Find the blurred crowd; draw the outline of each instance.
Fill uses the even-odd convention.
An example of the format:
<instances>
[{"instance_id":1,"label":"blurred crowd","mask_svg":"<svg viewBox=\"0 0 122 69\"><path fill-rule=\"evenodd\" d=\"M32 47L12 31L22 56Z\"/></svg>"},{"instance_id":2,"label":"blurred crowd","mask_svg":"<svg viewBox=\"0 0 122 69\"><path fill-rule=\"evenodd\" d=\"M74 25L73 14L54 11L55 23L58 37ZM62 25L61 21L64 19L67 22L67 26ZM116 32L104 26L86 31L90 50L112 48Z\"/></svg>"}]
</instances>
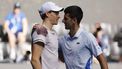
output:
<instances>
[{"instance_id":1,"label":"blurred crowd","mask_svg":"<svg viewBox=\"0 0 122 69\"><path fill-rule=\"evenodd\" d=\"M21 7L20 3L15 3L13 9L13 10L10 14L6 16L5 21L6 22L0 25L0 62L9 62L18 63L25 62L30 60L31 52L31 43L30 32L28 35L28 21L24 13L22 12L21 11ZM84 25L83 27L87 30L92 32L94 36L95 36L98 43L102 49L104 55L108 61L109 62L122 62L122 27L118 28L118 30L114 33L116 34L110 33L114 31L113 30L112 26L107 23L97 22L91 27L91 26L86 24L86 23L81 24L81 26ZM55 27L54 28L57 32L59 36L67 32L64 28L63 23L60 23Z\"/></svg>"},{"instance_id":2,"label":"blurred crowd","mask_svg":"<svg viewBox=\"0 0 122 69\"><path fill-rule=\"evenodd\" d=\"M121 53L122 49L121 50L122 43L121 45L122 41L122 29L120 28L115 35L114 34L112 38L111 34L108 32L111 32L107 29L109 29L109 26L107 24L103 23L95 23L95 28L93 32L94 37L95 36L98 43L101 48L102 48L104 55L108 61L112 62L116 61L117 62L122 62L122 51ZM111 29L112 31L112 26Z\"/></svg>"}]
</instances>

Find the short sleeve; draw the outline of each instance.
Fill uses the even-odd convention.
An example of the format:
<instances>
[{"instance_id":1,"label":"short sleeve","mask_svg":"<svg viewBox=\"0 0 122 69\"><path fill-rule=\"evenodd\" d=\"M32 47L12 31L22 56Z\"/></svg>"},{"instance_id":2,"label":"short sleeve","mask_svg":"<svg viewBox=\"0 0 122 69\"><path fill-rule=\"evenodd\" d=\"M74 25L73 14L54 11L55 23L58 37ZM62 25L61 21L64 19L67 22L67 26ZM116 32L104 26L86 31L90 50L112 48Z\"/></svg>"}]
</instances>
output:
<instances>
[{"instance_id":1,"label":"short sleeve","mask_svg":"<svg viewBox=\"0 0 122 69\"><path fill-rule=\"evenodd\" d=\"M32 43L40 42L44 42L42 43L46 44L47 31L47 29L45 27L41 26L37 25L39 26L35 26L33 27L31 37L32 35Z\"/></svg>"},{"instance_id":2,"label":"short sleeve","mask_svg":"<svg viewBox=\"0 0 122 69\"><path fill-rule=\"evenodd\" d=\"M45 44L46 43L45 38L46 40L46 37L40 34L37 34L37 32L35 30L32 36L33 41L32 42L34 43L39 42L43 42Z\"/></svg>"},{"instance_id":3,"label":"short sleeve","mask_svg":"<svg viewBox=\"0 0 122 69\"><path fill-rule=\"evenodd\" d=\"M96 57L102 53L101 47L99 46L97 42L95 37L91 34L89 34L88 39L88 45L87 46L88 48L95 57Z\"/></svg>"},{"instance_id":4,"label":"short sleeve","mask_svg":"<svg viewBox=\"0 0 122 69\"><path fill-rule=\"evenodd\" d=\"M10 13L6 16L5 20L10 20L12 17L13 16L12 13Z\"/></svg>"}]
</instances>

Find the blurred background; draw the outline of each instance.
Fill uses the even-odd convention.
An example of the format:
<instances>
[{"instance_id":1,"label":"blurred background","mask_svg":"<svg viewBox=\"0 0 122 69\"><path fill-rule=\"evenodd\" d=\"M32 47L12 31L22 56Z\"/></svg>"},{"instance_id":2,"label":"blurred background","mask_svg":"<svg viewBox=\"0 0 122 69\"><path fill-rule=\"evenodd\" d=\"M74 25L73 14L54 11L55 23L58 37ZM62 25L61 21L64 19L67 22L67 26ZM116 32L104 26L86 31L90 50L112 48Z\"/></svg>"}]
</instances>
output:
<instances>
[{"instance_id":1,"label":"blurred background","mask_svg":"<svg viewBox=\"0 0 122 69\"><path fill-rule=\"evenodd\" d=\"M31 69L31 66L29 61L31 56L31 37L30 37L32 26L36 23L41 23L41 19L39 13L38 15L38 10L43 3L47 1L51 1L65 8L66 7L70 5L77 5L81 7L84 13L83 19L81 22L81 26L85 28L84 29L94 34L95 33L100 31L97 31L97 26L99 25L102 29L102 33L104 37L101 40L102 44L103 42L103 46L102 48L105 56L108 61L109 67L109 69L111 69L122 68L122 53L121 55L122 49L122 13L121 15L122 9L121 10L122 4L122 0L0 0L0 69L17 69L15 68ZM16 2L19 2L21 6L21 9L24 13L25 14L28 21L28 29L26 38L26 42L22 45L24 45L24 56L27 56L27 59L23 60L19 62L14 62L9 59L9 52L10 48L9 48L7 32L4 29L4 25L6 18L6 17L8 14L8 13L13 11L13 7ZM63 14L64 13L60 13L61 17L59 21L59 24L53 28L57 31L57 32L59 36L67 32L64 28L64 26L62 22ZM93 60L93 69L100 69L99 64L95 58ZM65 69L65 66L62 62L60 68L61 69Z\"/></svg>"}]
</instances>

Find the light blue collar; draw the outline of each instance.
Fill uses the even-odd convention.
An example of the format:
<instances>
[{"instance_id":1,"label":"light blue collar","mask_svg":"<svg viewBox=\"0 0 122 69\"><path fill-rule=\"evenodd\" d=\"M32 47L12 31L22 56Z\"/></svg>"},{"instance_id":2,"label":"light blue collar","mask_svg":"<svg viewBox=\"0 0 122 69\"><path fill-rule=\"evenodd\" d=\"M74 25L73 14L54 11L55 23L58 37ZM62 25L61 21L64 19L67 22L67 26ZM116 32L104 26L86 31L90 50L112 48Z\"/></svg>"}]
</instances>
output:
<instances>
[{"instance_id":1,"label":"light blue collar","mask_svg":"<svg viewBox=\"0 0 122 69\"><path fill-rule=\"evenodd\" d=\"M71 36L68 34L66 35L66 39L77 39L80 35L83 30L83 28L81 26L73 37L69 37Z\"/></svg>"}]
</instances>

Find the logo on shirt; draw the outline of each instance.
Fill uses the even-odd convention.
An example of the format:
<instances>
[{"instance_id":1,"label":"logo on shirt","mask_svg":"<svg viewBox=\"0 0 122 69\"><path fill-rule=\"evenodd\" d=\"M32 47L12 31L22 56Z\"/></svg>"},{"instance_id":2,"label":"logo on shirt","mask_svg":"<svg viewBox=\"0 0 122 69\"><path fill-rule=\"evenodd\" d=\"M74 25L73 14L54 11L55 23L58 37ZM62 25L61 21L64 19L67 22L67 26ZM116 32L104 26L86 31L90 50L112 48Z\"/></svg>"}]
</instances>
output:
<instances>
[{"instance_id":1,"label":"logo on shirt","mask_svg":"<svg viewBox=\"0 0 122 69\"><path fill-rule=\"evenodd\" d=\"M78 44L80 44L80 42L75 43Z\"/></svg>"}]
</instances>

